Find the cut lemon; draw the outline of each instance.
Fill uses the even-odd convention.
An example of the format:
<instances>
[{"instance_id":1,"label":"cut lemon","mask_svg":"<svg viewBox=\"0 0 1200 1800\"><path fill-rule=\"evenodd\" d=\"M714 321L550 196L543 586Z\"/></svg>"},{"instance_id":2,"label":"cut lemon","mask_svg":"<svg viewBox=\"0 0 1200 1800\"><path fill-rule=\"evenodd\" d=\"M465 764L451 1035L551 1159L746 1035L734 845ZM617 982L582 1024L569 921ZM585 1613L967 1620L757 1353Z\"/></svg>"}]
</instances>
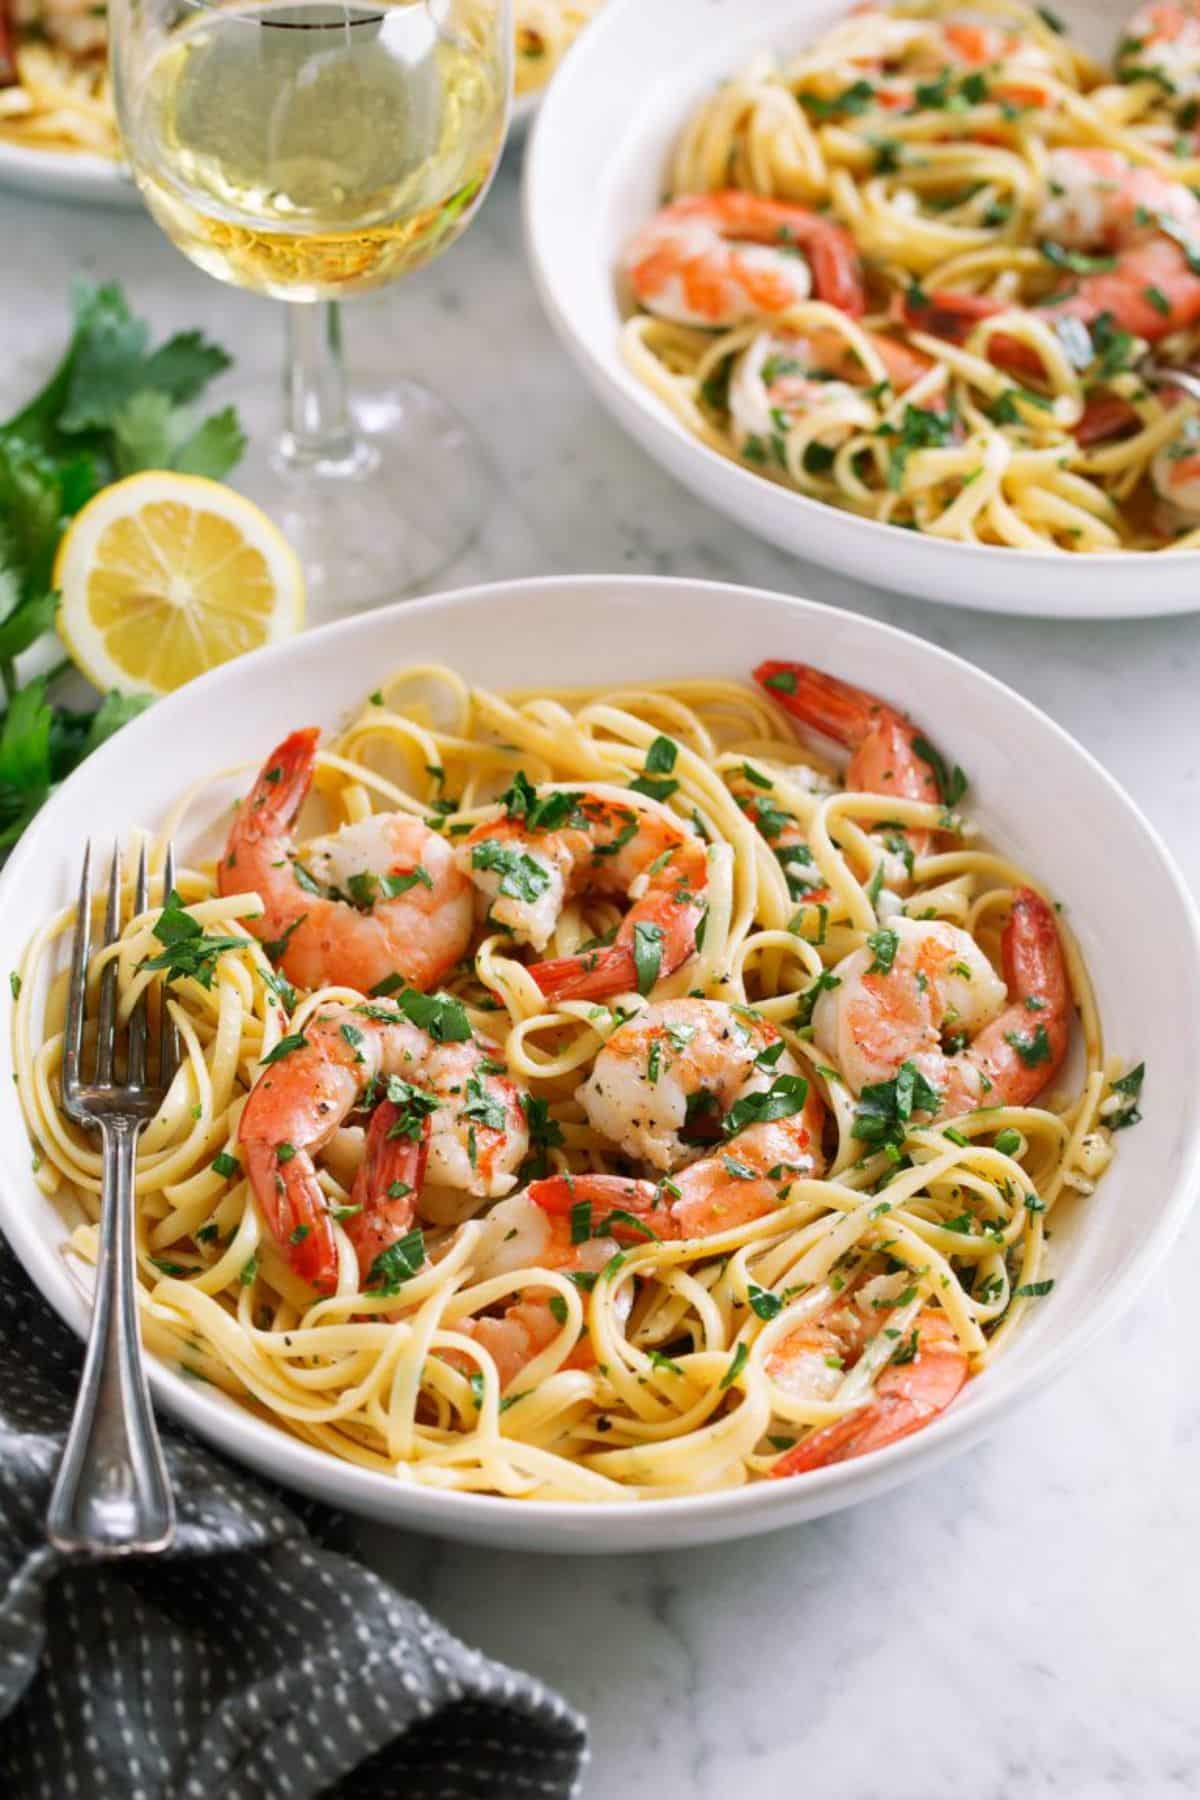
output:
<instances>
[{"instance_id":1,"label":"cut lemon","mask_svg":"<svg viewBox=\"0 0 1200 1800\"><path fill-rule=\"evenodd\" d=\"M57 626L72 660L97 687L131 693L166 693L233 657L296 633L304 619L304 578L298 558L277 528L255 504L219 482L169 471L147 471L104 488L72 522L58 549L53 580L61 595Z\"/></svg>"}]
</instances>

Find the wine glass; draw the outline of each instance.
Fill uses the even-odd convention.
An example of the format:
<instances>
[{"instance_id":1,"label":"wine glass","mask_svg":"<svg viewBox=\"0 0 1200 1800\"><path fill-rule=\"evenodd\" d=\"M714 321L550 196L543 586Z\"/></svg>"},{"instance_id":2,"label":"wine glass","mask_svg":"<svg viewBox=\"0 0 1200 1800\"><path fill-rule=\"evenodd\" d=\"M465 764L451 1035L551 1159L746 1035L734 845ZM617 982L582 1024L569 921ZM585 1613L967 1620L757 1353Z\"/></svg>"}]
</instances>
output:
<instances>
[{"instance_id":1,"label":"wine glass","mask_svg":"<svg viewBox=\"0 0 1200 1800\"><path fill-rule=\"evenodd\" d=\"M157 223L189 258L218 279L289 302L283 434L241 482L282 527L300 554L318 613L361 607L419 584L459 553L479 529L491 483L488 463L458 413L432 392L409 380L369 388L357 404L349 398L337 300L391 282L442 253L463 232L486 192L502 150L511 96L513 28L508 0L109 0L110 54L118 119L135 178Z\"/></svg>"}]
</instances>

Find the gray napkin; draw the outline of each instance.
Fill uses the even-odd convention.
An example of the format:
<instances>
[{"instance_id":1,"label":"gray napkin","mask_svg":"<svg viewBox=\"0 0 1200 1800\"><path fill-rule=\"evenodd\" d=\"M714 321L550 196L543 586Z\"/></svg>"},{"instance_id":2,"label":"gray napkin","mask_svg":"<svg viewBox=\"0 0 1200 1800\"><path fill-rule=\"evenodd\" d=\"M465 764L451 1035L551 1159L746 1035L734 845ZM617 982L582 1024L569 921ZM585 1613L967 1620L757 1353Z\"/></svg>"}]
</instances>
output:
<instances>
[{"instance_id":1,"label":"gray napkin","mask_svg":"<svg viewBox=\"0 0 1200 1800\"><path fill-rule=\"evenodd\" d=\"M285 1499L174 1428L165 1431L165 1448L179 1508L177 1542L167 1555L104 1565L66 1558L46 1545L42 1523L78 1380L80 1345L31 1287L0 1236L0 1793L8 1800L304 1800L320 1794L343 1800L501 1800L568 1800L577 1795L586 1751L585 1721L551 1689L462 1645L417 1605L332 1547L338 1516Z\"/></svg>"}]
</instances>

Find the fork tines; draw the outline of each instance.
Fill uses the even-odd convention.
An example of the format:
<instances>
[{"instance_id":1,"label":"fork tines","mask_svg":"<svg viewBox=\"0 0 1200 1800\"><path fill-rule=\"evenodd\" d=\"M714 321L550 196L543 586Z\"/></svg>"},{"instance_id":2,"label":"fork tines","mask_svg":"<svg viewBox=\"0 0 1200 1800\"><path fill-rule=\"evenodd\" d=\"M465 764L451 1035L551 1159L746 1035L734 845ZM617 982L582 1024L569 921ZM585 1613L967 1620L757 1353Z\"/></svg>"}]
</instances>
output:
<instances>
[{"instance_id":1,"label":"fork tines","mask_svg":"<svg viewBox=\"0 0 1200 1800\"><path fill-rule=\"evenodd\" d=\"M96 1026L95 1070L90 1082L82 1070L87 1004L87 977L94 948L107 948L121 936L122 860L119 842L114 845L108 885L103 943L94 947L91 940L92 888L92 845L85 846L73 944L62 1071L63 1098L67 1113L79 1123L96 1124L99 1113L124 1108L145 1117L155 1110L170 1081L178 1060L178 1034L164 998L162 1002L155 1087L147 1087L148 1026L145 991L139 996L128 1021L125 1082L115 1081L117 1041L117 959L108 960L101 976ZM139 854L133 894L133 912L138 915L150 907L146 845L143 841ZM175 883L174 845L166 845L162 883L163 904Z\"/></svg>"}]
</instances>

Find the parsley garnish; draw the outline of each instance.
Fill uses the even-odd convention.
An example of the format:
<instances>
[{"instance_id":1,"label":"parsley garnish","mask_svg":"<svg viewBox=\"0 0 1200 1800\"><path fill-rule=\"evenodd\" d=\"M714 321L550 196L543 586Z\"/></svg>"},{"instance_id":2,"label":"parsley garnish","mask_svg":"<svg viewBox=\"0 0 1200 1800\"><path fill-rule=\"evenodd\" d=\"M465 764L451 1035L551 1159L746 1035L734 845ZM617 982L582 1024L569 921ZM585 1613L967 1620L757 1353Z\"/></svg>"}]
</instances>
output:
<instances>
[{"instance_id":1,"label":"parsley garnish","mask_svg":"<svg viewBox=\"0 0 1200 1800\"><path fill-rule=\"evenodd\" d=\"M949 808L957 805L966 792L968 781L961 767L955 765L952 773L937 749L924 736L915 736L912 741L913 750L921 760L927 763L933 774L943 805Z\"/></svg>"},{"instance_id":2,"label":"parsley garnish","mask_svg":"<svg viewBox=\"0 0 1200 1800\"><path fill-rule=\"evenodd\" d=\"M269 1053L261 1058L261 1066L270 1066L303 1047L308 1041L302 1032L285 1035Z\"/></svg>"},{"instance_id":3,"label":"parsley garnish","mask_svg":"<svg viewBox=\"0 0 1200 1800\"><path fill-rule=\"evenodd\" d=\"M868 974L879 973L886 974L891 971L899 945L899 935L893 930L887 928L868 934L866 942L873 954L873 960L867 969Z\"/></svg>"},{"instance_id":4,"label":"parsley garnish","mask_svg":"<svg viewBox=\"0 0 1200 1800\"><path fill-rule=\"evenodd\" d=\"M143 970L164 971L168 982L188 978L194 979L204 988L211 989L218 959L223 953L248 946L251 940L243 937L225 937L206 934L198 921L185 910L178 892L172 889L152 933L166 947L159 954L143 960L140 966Z\"/></svg>"},{"instance_id":5,"label":"parsley garnish","mask_svg":"<svg viewBox=\"0 0 1200 1800\"><path fill-rule=\"evenodd\" d=\"M1027 1067L1035 1067L1051 1059L1051 1048L1045 1025L1040 1022L1032 1036L1024 1037L1016 1032L1005 1032L1004 1037L1006 1042L1017 1051L1022 1063Z\"/></svg>"},{"instance_id":6,"label":"parsley garnish","mask_svg":"<svg viewBox=\"0 0 1200 1800\"><path fill-rule=\"evenodd\" d=\"M902 1146L913 1112L937 1112L942 1097L912 1062L905 1060L893 1081L863 1086L851 1136L877 1149Z\"/></svg>"},{"instance_id":7,"label":"parsley garnish","mask_svg":"<svg viewBox=\"0 0 1200 1800\"><path fill-rule=\"evenodd\" d=\"M213 1171L225 1179L232 1179L241 1175L241 1166L238 1160L223 1150L215 1157L210 1165Z\"/></svg>"},{"instance_id":8,"label":"parsley garnish","mask_svg":"<svg viewBox=\"0 0 1200 1800\"><path fill-rule=\"evenodd\" d=\"M426 1258L423 1231L415 1227L375 1258L368 1273L366 1289L386 1295L396 1294L404 1282L416 1275L424 1265Z\"/></svg>"},{"instance_id":9,"label":"parsley garnish","mask_svg":"<svg viewBox=\"0 0 1200 1800\"><path fill-rule=\"evenodd\" d=\"M639 921L634 924L632 949L638 992L644 996L651 992L660 975L664 940L664 932L661 926L650 922Z\"/></svg>"},{"instance_id":10,"label":"parsley garnish","mask_svg":"<svg viewBox=\"0 0 1200 1800\"><path fill-rule=\"evenodd\" d=\"M723 1134L730 1139L750 1124L775 1121L793 1115L802 1110L808 1094L808 1082L802 1077L790 1073L776 1077L768 1089L744 1095L728 1110L723 1123Z\"/></svg>"},{"instance_id":11,"label":"parsley garnish","mask_svg":"<svg viewBox=\"0 0 1200 1800\"><path fill-rule=\"evenodd\" d=\"M1141 1120L1140 1102L1145 1073L1145 1063L1141 1062L1111 1084L1111 1092L1121 1096L1121 1104L1102 1117L1102 1122L1111 1130L1119 1130L1133 1126Z\"/></svg>"},{"instance_id":12,"label":"parsley garnish","mask_svg":"<svg viewBox=\"0 0 1200 1800\"><path fill-rule=\"evenodd\" d=\"M749 1351L748 1346L743 1340L737 1346L733 1357L719 1384L719 1389L724 1390L731 1386L743 1369L748 1359Z\"/></svg>"},{"instance_id":13,"label":"parsley garnish","mask_svg":"<svg viewBox=\"0 0 1200 1800\"><path fill-rule=\"evenodd\" d=\"M495 839L488 839L474 845L472 849L472 867L500 873L499 894L529 903L536 901L550 886L550 873L528 854Z\"/></svg>"}]
</instances>

